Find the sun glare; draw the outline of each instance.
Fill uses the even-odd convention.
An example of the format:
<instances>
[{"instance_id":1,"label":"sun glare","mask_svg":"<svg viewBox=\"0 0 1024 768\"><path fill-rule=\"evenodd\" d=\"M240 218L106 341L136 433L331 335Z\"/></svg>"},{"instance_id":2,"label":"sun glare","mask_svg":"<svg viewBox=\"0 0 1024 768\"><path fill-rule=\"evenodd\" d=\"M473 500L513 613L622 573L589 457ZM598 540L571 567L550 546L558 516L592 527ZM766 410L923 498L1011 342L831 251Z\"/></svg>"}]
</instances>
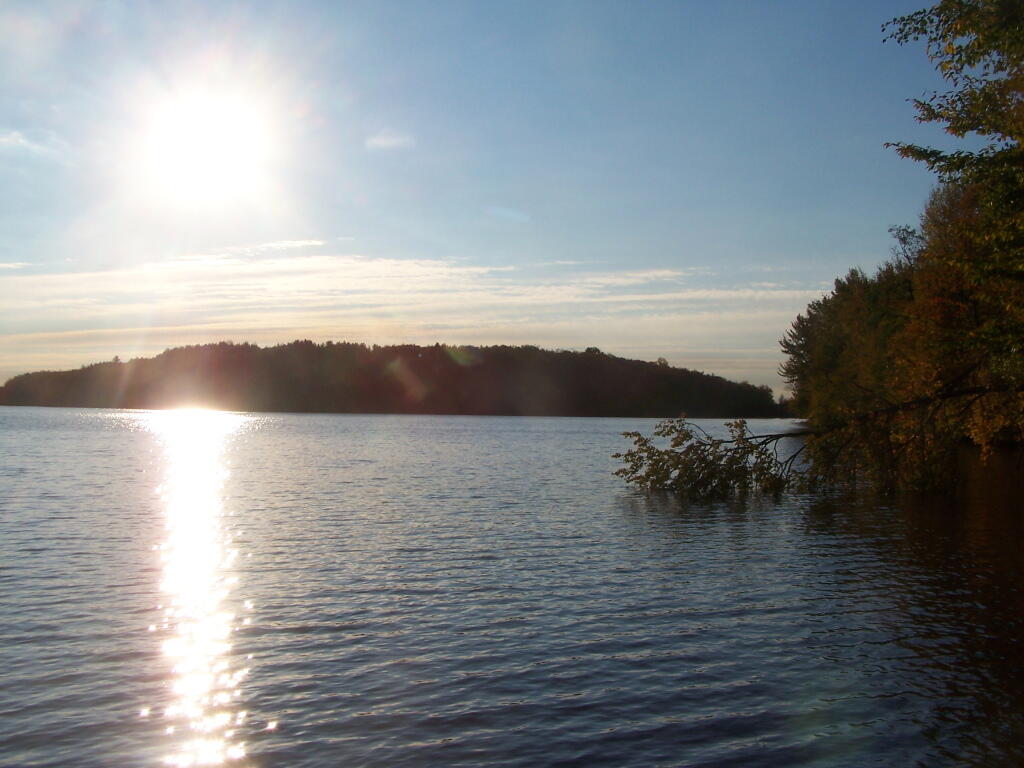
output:
<instances>
[{"instance_id":1,"label":"sun glare","mask_svg":"<svg viewBox=\"0 0 1024 768\"><path fill-rule=\"evenodd\" d=\"M271 107L255 93L238 86L213 86L195 84L156 93L143 111L132 168L135 182L149 198L160 204L181 207L223 207L246 201L254 202L268 194L280 142L275 126Z\"/></svg>"},{"instance_id":2,"label":"sun glare","mask_svg":"<svg viewBox=\"0 0 1024 768\"><path fill-rule=\"evenodd\" d=\"M241 622L227 607L234 582L233 565L237 552L225 524L221 490L227 471L223 455L230 437L244 426L245 416L199 409L152 412L145 417L145 424L161 441L165 456L166 474L160 491L165 513L165 540L156 547L162 568L163 618L149 630L159 634L169 671L170 700L161 715L170 741L164 763L173 766L217 765L244 757L246 749L238 733L246 714L240 707L240 683L249 670L239 666L231 651L231 638ZM140 710L140 717L156 716L151 706Z\"/></svg>"}]
</instances>

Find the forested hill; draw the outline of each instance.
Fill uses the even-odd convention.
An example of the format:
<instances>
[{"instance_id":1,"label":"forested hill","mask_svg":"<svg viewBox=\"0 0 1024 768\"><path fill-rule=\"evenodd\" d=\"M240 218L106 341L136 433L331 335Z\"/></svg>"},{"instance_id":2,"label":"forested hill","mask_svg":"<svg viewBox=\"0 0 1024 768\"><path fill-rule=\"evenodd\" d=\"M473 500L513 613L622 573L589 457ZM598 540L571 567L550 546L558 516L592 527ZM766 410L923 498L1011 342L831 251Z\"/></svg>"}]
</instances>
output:
<instances>
[{"instance_id":1,"label":"forested hill","mask_svg":"<svg viewBox=\"0 0 1024 768\"><path fill-rule=\"evenodd\" d=\"M0 390L0 403L10 405L145 408L162 408L190 405L245 411L668 417L684 413L693 417L768 417L782 415L769 389L667 365L619 358L592 348L585 352L549 351L530 346L463 347L440 345L369 346L353 343L297 341L264 349L250 344L219 343L170 349L152 358L99 363L68 371L27 373L10 379Z\"/></svg>"}]
</instances>

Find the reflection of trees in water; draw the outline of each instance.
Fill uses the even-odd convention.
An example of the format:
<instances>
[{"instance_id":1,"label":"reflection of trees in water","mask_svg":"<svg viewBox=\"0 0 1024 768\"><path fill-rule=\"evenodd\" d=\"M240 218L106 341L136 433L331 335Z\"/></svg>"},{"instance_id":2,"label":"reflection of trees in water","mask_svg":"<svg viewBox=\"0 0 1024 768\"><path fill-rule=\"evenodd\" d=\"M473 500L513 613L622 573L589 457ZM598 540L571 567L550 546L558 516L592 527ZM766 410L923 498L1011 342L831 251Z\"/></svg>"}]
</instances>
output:
<instances>
[{"instance_id":1,"label":"reflection of trees in water","mask_svg":"<svg viewBox=\"0 0 1024 768\"><path fill-rule=\"evenodd\" d=\"M889 764L904 759L921 764L990 765L1024 760L1024 668L1020 666L1024 619L1024 556L1020 552L1024 522L1011 491L1015 474L1004 483L972 483L955 497L884 502L866 495L805 498L782 504L687 505L669 494L629 495L622 504L626 518L667 563L691 560L683 578L702 578L704 590L717 590L722 615L748 608L747 621L734 619L735 631L762 638L760 666L746 673L765 675L772 704L788 714L786 733L813 735L813 755L860 765L870 758Z\"/></svg>"},{"instance_id":2,"label":"reflection of trees in water","mask_svg":"<svg viewBox=\"0 0 1024 768\"><path fill-rule=\"evenodd\" d=\"M1024 522L1008 490L1013 480L1006 482L972 483L957 496L909 499L886 505L868 497L839 497L814 501L803 514L803 531L811 538L846 552L847 568L834 574L852 598L869 601L879 608L870 616L870 625L853 632L861 643L884 641L876 660L885 676L878 677L878 692L904 699L916 722L942 756L959 764L991 764L994 755L1024 757L1024 667L1020 666L1024 619L1024 559L1020 547Z\"/></svg>"}]
</instances>

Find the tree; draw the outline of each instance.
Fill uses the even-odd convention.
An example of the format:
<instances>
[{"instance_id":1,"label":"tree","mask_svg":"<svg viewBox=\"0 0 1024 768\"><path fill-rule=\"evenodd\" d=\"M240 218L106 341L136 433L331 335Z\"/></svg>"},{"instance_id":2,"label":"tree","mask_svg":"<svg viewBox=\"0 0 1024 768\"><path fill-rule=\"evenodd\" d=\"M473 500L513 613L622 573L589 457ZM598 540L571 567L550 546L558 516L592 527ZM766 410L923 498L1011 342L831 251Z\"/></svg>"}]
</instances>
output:
<instances>
[{"instance_id":1,"label":"tree","mask_svg":"<svg viewBox=\"0 0 1024 768\"><path fill-rule=\"evenodd\" d=\"M944 0L931 7L894 19L883 27L890 32L887 38L901 44L925 39L927 54L950 87L945 93L934 92L926 98L913 100L919 121L943 124L947 132L959 138L974 134L985 142L981 149L948 151L902 142L890 143L901 155L926 163L943 183L976 188L978 225L967 233L986 254L986 259L972 262L972 278L980 281L994 276L1024 282L1024 151L1020 145L1024 132L1024 4L1019 0Z\"/></svg>"},{"instance_id":2,"label":"tree","mask_svg":"<svg viewBox=\"0 0 1024 768\"><path fill-rule=\"evenodd\" d=\"M889 38L900 44L924 39L928 55L950 88L914 102L919 121L941 123L948 133L961 139L971 134L984 140L981 149L948 152L906 143L891 144L904 156L927 163L944 184L934 192L922 217L920 262L914 278L915 303L904 343L916 365L906 367L908 384L915 395L936 398L957 391L974 391L970 405L960 408L953 433L961 432L986 449L998 441L1020 440L1023 420L1020 390L1024 387L1024 191L1024 4L1021 0L944 0L931 7L892 20L887 26Z\"/></svg>"},{"instance_id":3,"label":"tree","mask_svg":"<svg viewBox=\"0 0 1024 768\"><path fill-rule=\"evenodd\" d=\"M808 305L780 342L787 358L779 370L793 391L793 407L807 422L801 466L772 454L780 435L755 436L733 424L730 440L714 440L683 424L665 422L656 433L673 441L663 450L636 434L621 475L642 486L665 488L700 498L863 479L882 489L936 489L954 480L959 447L969 442L981 448L983 458L1001 443L1024 444L1024 156L1020 144L1024 129L1024 2L1020 0L942 0L933 6L892 20L884 28L899 45L924 38L928 54L951 89L914 102L920 121L942 123L954 137L976 134L986 140L980 149L949 152L907 143L891 143L903 156L927 163L941 180L922 213L920 229L895 227L893 258L870 277L858 269L837 280L832 293Z\"/></svg>"},{"instance_id":4,"label":"tree","mask_svg":"<svg viewBox=\"0 0 1024 768\"><path fill-rule=\"evenodd\" d=\"M999 165L1019 165L1020 142L1024 131L1024 4L1017 0L943 0L934 6L890 20L882 29L890 31L887 38L900 44L925 39L928 56L951 88L943 93L933 92L927 99L913 99L919 121L944 123L947 132L959 138L975 133L989 140L981 150L948 152L906 143L892 143L904 156L925 162L946 181L972 181Z\"/></svg>"}]
</instances>

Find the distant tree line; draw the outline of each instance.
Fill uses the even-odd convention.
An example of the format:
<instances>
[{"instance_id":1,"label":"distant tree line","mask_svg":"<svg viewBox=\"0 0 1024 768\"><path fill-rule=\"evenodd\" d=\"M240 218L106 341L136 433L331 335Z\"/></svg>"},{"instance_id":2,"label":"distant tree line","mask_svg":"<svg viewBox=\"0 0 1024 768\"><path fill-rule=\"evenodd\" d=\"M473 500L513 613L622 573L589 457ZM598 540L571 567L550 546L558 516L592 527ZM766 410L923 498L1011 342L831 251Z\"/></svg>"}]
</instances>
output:
<instances>
[{"instance_id":1,"label":"distant tree line","mask_svg":"<svg viewBox=\"0 0 1024 768\"><path fill-rule=\"evenodd\" d=\"M190 404L230 410L302 412L665 417L684 413L696 417L769 417L781 414L770 389L664 364L625 359L603 353L595 347L582 352L544 350L533 346L384 346L302 340L269 348L227 342L170 349L152 358L98 363L69 371L28 373L12 378L0 390L0 404L17 405L136 408L164 408Z\"/></svg>"},{"instance_id":2,"label":"distant tree line","mask_svg":"<svg viewBox=\"0 0 1024 768\"><path fill-rule=\"evenodd\" d=\"M729 439L712 438L679 421L661 425L658 435L674 442L667 451L637 433L621 474L634 483L707 498L755 489L770 491L863 479L882 489L940 489L954 482L963 447L974 446L984 458L999 446L1024 446L1024 148L1024 3L1019 0L943 0L932 7L895 19L886 26L890 39L901 44L920 39L951 89L914 102L921 122L939 122L955 137L972 133L990 140L981 150L948 152L910 144L892 144L904 156L928 164L940 181L926 205L918 228L896 226L893 258L870 275L856 268L835 282L833 290L798 316L781 343L787 358L780 371L792 388L794 410L806 419L804 452L797 463L774 455L778 436L752 436L743 424L733 425Z\"/></svg>"}]
</instances>

